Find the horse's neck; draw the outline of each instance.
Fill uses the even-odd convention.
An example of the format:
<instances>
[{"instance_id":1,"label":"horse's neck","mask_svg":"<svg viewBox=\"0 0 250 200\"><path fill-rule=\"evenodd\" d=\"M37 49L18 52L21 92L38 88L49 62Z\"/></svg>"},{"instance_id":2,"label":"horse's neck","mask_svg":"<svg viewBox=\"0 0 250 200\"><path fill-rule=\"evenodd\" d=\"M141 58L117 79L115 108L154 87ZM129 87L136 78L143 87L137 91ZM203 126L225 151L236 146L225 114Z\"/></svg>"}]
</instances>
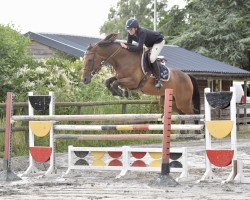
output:
<instances>
[{"instance_id":1,"label":"horse's neck","mask_svg":"<svg viewBox=\"0 0 250 200\"><path fill-rule=\"evenodd\" d=\"M119 52L118 53L118 48L122 48L119 46L117 45L119 44L112 44L114 45L107 46L100 49L99 50L98 54L104 58L105 58L105 61L111 62L117 60L115 58ZM111 64L113 63L109 63Z\"/></svg>"},{"instance_id":2,"label":"horse's neck","mask_svg":"<svg viewBox=\"0 0 250 200\"><path fill-rule=\"evenodd\" d=\"M132 53L124 49L119 50L122 51L115 57L114 61L115 60L113 67L116 73L117 78L120 79L125 78L126 82L129 82L133 84L130 88L137 88L141 80L143 79L144 75L141 68L141 55L137 53Z\"/></svg>"},{"instance_id":3,"label":"horse's neck","mask_svg":"<svg viewBox=\"0 0 250 200\"><path fill-rule=\"evenodd\" d=\"M119 43L114 43L112 44L107 46L100 49L98 53L98 54L106 59L103 61L106 61L113 66L113 68L118 75L125 76L134 77L143 76L143 73L141 69L141 53L130 52L126 49L122 48Z\"/></svg>"}]
</instances>

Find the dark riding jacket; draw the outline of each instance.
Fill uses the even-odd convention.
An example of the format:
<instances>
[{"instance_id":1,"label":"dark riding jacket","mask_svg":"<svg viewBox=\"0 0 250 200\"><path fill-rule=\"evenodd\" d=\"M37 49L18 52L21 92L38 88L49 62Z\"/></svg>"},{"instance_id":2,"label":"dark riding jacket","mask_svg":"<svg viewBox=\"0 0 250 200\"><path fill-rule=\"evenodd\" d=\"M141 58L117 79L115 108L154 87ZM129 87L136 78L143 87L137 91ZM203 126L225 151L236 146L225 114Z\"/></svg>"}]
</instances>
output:
<instances>
[{"instance_id":1,"label":"dark riding jacket","mask_svg":"<svg viewBox=\"0 0 250 200\"><path fill-rule=\"evenodd\" d=\"M155 44L162 42L164 39L164 37L158 32L157 32L143 28L139 27L134 35L131 35L128 33L127 43L130 44L132 44L133 41L137 42L139 44L136 46L129 46L128 50L132 52L134 52L141 51L143 48L144 43L146 46L150 48L151 47Z\"/></svg>"}]
</instances>

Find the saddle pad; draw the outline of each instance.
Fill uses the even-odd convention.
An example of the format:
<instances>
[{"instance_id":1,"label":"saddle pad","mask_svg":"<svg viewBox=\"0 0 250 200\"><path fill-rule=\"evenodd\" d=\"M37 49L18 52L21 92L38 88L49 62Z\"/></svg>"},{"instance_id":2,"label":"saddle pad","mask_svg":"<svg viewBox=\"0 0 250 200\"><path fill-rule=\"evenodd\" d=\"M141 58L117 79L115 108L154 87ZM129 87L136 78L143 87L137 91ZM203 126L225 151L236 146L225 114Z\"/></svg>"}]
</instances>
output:
<instances>
[{"instance_id":1,"label":"saddle pad","mask_svg":"<svg viewBox=\"0 0 250 200\"><path fill-rule=\"evenodd\" d=\"M154 74L152 70L153 70L151 66L151 64L149 60L149 56L148 54L150 53L146 52L143 52L141 60L141 67L144 74L150 73L151 77L155 78ZM159 61L156 61L162 63L160 64L161 78L162 81L168 81L169 79L169 69L165 66L165 62L163 63Z\"/></svg>"}]
</instances>

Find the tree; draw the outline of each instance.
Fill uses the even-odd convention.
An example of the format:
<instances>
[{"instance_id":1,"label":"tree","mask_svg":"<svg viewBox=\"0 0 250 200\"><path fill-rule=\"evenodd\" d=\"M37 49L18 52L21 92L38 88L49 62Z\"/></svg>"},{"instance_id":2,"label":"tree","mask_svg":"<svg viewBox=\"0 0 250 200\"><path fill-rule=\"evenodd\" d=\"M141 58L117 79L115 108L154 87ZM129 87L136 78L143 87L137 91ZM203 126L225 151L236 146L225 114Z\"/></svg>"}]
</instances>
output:
<instances>
[{"instance_id":1,"label":"tree","mask_svg":"<svg viewBox=\"0 0 250 200\"><path fill-rule=\"evenodd\" d=\"M174 36L178 36L188 28L188 26L186 22L185 21L186 17L186 13L185 10L181 9L176 5L177 6L174 6L168 11L162 14L162 18L159 22L159 27L158 31L159 31L164 35L166 40L168 41L174 38Z\"/></svg>"},{"instance_id":2,"label":"tree","mask_svg":"<svg viewBox=\"0 0 250 200\"><path fill-rule=\"evenodd\" d=\"M208 0L194 0L189 2L185 9L186 15L186 24L189 27L176 37L170 42L178 45L216 59L245 69L250 70L249 60L250 58L250 47L249 22L248 11L250 7L250 4L248 0L232 0L224 1L216 0L212 1Z\"/></svg>"},{"instance_id":3,"label":"tree","mask_svg":"<svg viewBox=\"0 0 250 200\"><path fill-rule=\"evenodd\" d=\"M101 33L109 34L110 33L115 32L119 33L119 37L122 39L126 39L127 32L125 28L125 24L128 19L133 17L137 19L142 27L153 29L154 9L154 1L152 0L120 0L117 4L117 8L111 8L109 12L108 18L107 22L106 20L100 30ZM167 6L166 2L168 1L166 0L158 0L157 3L157 11L159 14L158 20L159 22L162 17L162 13L166 11Z\"/></svg>"}]
</instances>

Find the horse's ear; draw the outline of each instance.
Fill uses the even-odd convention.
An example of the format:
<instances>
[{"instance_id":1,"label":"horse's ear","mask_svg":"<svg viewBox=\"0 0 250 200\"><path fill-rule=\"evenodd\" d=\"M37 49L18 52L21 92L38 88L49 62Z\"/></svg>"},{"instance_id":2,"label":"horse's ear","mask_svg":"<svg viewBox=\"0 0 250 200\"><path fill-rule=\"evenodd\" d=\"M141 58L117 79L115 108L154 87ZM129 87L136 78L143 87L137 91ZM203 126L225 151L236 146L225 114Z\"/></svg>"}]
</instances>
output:
<instances>
[{"instance_id":1,"label":"horse's ear","mask_svg":"<svg viewBox=\"0 0 250 200\"><path fill-rule=\"evenodd\" d=\"M89 45L87 48L87 50L90 50L93 46L94 45L90 44Z\"/></svg>"},{"instance_id":2,"label":"horse's ear","mask_svg":"<svg viewBox=\"0 0 250 200\"><path fill-rule=\"evenodd\" d=\"M118 35L117 33L114 33L110 34L103 39L102 41L98 42L98 46L102 47L111 45L116 39L117 39Z\"/></svg>"},{"instance_id":3,"label":"horse's ear","mask_svg":"<svg viewBox=\"0 0 250 200\"><path fill-rule=\"evenodd\" d=\"M117 39L118 35L118 33L112 33L108 35L108 37L107 35L103 41L106 41L113 42Z\"/></svg>"}]
</instances>

